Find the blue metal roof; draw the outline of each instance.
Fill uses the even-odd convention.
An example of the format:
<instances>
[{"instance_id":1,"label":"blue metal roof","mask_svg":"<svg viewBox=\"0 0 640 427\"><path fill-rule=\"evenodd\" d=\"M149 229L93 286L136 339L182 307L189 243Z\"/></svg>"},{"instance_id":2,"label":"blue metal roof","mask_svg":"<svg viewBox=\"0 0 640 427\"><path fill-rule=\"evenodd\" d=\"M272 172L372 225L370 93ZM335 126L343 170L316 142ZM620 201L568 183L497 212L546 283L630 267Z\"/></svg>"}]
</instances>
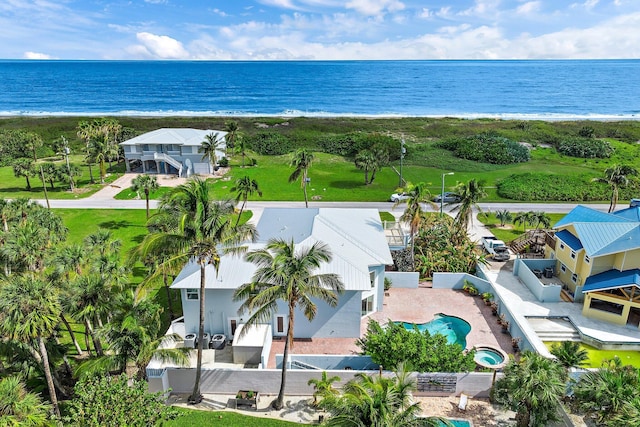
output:
<instances>
[{"instance_id":1,"label":"blue metal roof","mask_svg":"<svg viewBox=\"0 0 640 427\"><path fill-rule=\"evenodd\" d=\"M631 221L640 222L640 206L636 206L638 207L631 207L621 210L612 213L614 214L614 215L622 217L631 220Z\"/></svg>"},{"instance_id":2,"label":"blue metal roof","mask_svg":"<svg viewBox=\"0 0 640 427\"><path fill-rule=\"evenodd\" d=\"M635 269L631 270L622 271L616 270L611 270L589 277L585 282L582 292L584 293L602 290L613 289L633 285L640 287L640 269Z\"/></svg>"},{"instance_id":3,"label":"blue metal roof","mask_svg":"<svg viewBox=\"0 0 640 427\"><path fill-rule=\"evenodd\" d=\"M566 244L575 251L577 251L583 248L583 246L580 240L570 232L567 230L561 230L554 235Z\"/></svg>"},{"instance_id":4,"label":"blue metal roof","mask_svg":"<svg viewBox=\"0 0 640 427\"><path fill-rule=\"evenodd\" d=\"M578 205L560 220L555 224L554 228L558 228L564 226L578 222L629 222L629 219L619 216L607 213L601 212L583 205Z\"/></svg>"},{"instance_id":5,"label":"blue metal roof","mask_svg":"<svg viewBox=\"0 0 640 427\"><path fill-rule=\"evenodd\" d=\"M638 224L630 222L618 223L605 222L607 223L577 223L573 224L577 235L586 251L587 255L592 256L596 256L614 253L632 249L640 242L627 239L629 234L638 229Z\"/></svg>"}]
</instances>

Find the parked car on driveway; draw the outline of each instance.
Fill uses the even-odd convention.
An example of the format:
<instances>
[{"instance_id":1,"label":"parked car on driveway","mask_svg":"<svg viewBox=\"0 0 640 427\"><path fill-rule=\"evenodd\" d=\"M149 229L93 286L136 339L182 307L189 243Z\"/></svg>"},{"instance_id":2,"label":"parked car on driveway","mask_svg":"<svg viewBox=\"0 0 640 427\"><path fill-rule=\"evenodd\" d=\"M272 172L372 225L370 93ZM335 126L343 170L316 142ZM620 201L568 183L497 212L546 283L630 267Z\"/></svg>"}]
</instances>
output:
<instances>
[{"instance_id":1,"label":"parked car on driveway","mask_svg":"<svg viewBox=\"0 0 640 427\"><path fill-rule=\"evenodd\" d=\"M395 193L390 196L390 201L395 203L400 201L404 201L410 198L410 195L407 193Z\"/></svg>"},{"instance_id":2,"label":"parked car on driveway","mask_svg":"<svg viewBox=\"0 0 640 427\"><path fill-rule=\"evenodd\" d=\"M440 204L441 200L445 203L455 203L460 202L461 198L458 194L451 192L446 192L445 191L444 196L440 194L434 197L433 201Z\"/></svg>"}]
</instances>

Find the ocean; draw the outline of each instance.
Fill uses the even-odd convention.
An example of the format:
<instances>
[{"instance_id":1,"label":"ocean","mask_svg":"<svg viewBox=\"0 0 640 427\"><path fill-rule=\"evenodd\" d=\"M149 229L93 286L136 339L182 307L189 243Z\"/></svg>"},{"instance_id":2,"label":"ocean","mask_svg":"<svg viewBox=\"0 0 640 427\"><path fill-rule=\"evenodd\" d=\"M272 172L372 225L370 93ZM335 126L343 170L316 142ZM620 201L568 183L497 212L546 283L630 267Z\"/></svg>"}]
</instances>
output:
<instances>
[{"instance_id":1,"label":"ocean","mask_svg":"<svg viewBox=\"0 0 640 427\"><path fill-rule=\"evenodd\" d=\"M542 60L376 61L283 61L263 62L207 61L48 61L0 60L0 116L78 115L199 116L295 116L326 117L339 116L392 117L397 116L440 117L447 116L469 118L484 117L526 119L596 119L600 120L635 119L640 118L640 60Z\"/></svg>"}]
</instances>

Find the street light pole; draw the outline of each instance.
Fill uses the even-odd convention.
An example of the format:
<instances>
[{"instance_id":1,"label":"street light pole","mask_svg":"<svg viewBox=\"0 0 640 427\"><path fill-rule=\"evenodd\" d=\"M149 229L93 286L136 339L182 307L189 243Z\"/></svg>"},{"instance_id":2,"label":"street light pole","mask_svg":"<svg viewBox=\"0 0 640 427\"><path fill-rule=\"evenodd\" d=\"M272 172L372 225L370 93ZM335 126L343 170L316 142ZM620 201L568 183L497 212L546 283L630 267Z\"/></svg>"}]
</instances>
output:
<instances>
[{"instance_id":1,"label":"street light pole","mask_svg":"<svg viewBox=\"0 0 640 427\"><path fill-rule=\"evenodd\" d=\"M449 172L447 173L443 173L442 176L442 187L440 197L440 216L444 215L443 214L443 210L444 194L444 179L445 175L452 175L455 173L453 172Z\"/></svg>"},{"instance_id":2,"label":"street light pole","mask_svg":"<svg viewBox=\"0 0 640 427\"><path fill-rule=\"evenodd\" d=\"M400 166L399 183L399 187L403 187L403 180L402 176L403 172L403 161L404 155L406 151L404 146L405 144L404 136L401 140L401 147Z\"/></svg>"}]
</instances>

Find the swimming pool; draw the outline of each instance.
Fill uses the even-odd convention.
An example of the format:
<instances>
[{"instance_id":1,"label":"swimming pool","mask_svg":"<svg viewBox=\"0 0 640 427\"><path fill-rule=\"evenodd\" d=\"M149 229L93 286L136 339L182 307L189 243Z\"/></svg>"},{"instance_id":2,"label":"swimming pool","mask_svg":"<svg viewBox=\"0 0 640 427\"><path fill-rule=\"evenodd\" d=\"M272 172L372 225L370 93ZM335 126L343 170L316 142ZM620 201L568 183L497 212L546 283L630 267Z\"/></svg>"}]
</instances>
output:
<instances>
[{"instance_id":1,"label":"swimming pool","mask_svg":"<svg viewBox=\"0 0 640 427\"><path fill-rule=\"evenodd\" d=\"M427 331L431 334L440 334L445 336L449 344L459 344L464 350L466 347L466 337L471 330L471 325L463 319L455 316L451 316L440 313L434 316L434 319L426 323L417 324L399 321L393 323L400 324L407 330L413 330L415 325L420 332Z\"/></svg>"}]
</instances>

